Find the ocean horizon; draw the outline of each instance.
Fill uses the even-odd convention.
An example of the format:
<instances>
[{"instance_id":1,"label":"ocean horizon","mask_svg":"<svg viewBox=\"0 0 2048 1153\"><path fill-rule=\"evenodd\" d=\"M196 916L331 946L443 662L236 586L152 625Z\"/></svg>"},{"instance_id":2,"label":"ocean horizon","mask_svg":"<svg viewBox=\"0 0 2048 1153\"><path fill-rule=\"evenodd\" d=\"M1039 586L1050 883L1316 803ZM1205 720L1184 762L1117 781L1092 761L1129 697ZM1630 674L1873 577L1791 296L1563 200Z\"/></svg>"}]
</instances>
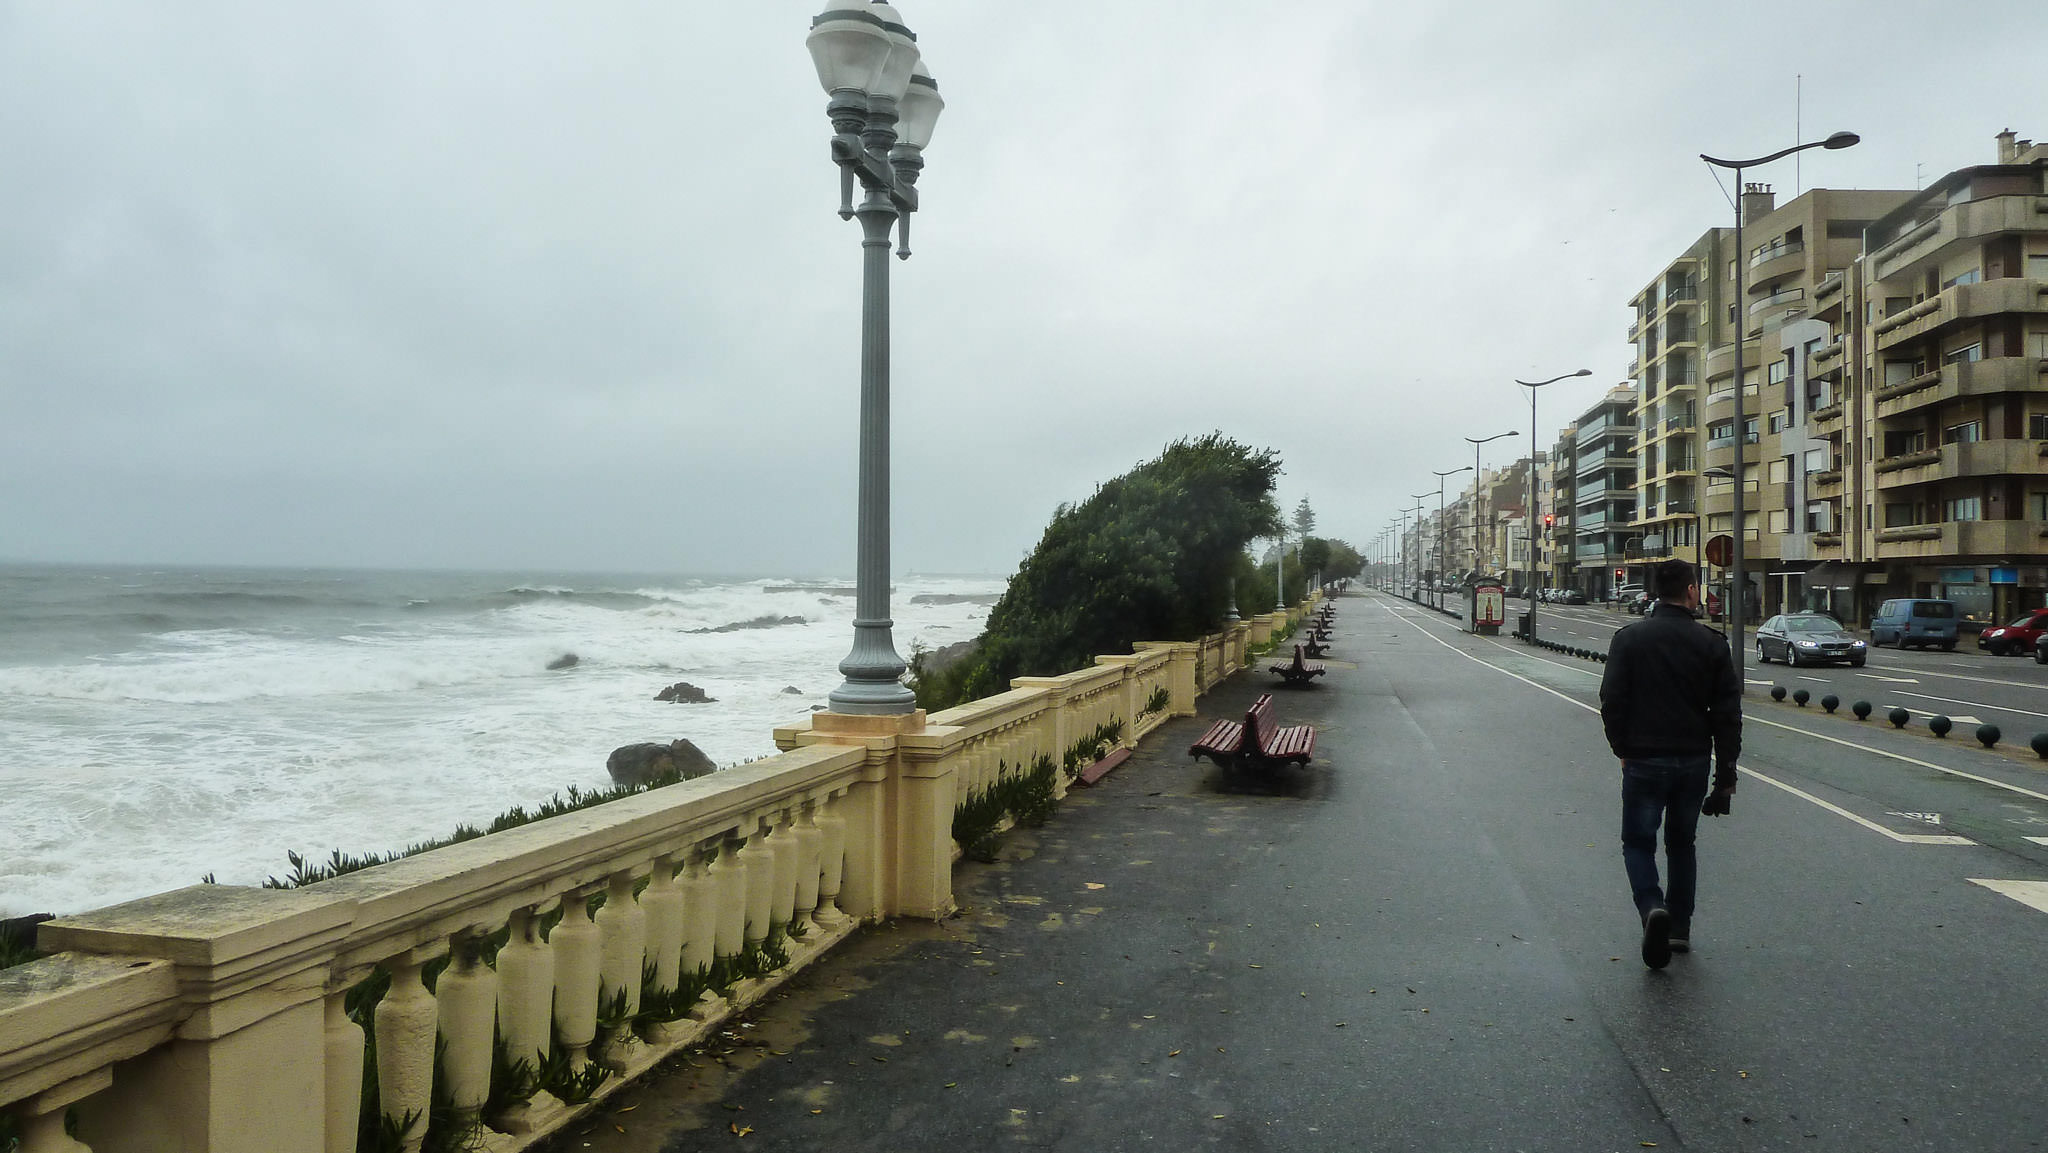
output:
<instances>
[{"instance_id":1,"label":"ocean horizon","mask_svg":"<svg viewBox=\"0 0 2048 1153\"><path fill-rule=\"evenodd\" d=\"M0 563L0 916L77 912L201 881L251 885L288 870L285 853L390 852L566 790L608 786L605 758L619 745L689 738L723 767L775 753L771 730L824 705L852 639L852 582L838 576L94 564ZM977 636L1006 576L902 574L890 598L900 655ZM688 706L654 701L656 692L681 680L702 688L716 701Z\"/></svg>"}]
</instances>

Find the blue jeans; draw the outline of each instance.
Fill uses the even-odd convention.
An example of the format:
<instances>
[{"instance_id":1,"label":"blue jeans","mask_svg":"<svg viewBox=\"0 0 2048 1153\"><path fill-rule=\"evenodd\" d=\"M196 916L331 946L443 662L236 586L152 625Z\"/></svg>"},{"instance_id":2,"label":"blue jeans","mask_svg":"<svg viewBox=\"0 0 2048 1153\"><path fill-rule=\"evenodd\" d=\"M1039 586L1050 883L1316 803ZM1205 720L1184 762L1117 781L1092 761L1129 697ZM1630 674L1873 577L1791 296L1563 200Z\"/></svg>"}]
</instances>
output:
<instances>
[{"instance_id":1,"label":"blue jeans","mask_svg":"<svg viewBox=\"0 0 2048 1153\"><path fill-rule=\"evenodd\" d=\"M1694 911L1697 874L1695 839L1703 802L1709 790L1711 755L1655 757L1624 761L1622 790L1624 862L1639 915L1661 905L1669 910L1674 932L1688 929ZM1664 826L1665 850L1669 868L1669 894L1660 888L1655 843L1660 824Z\"/></svg>"}]
</instances>

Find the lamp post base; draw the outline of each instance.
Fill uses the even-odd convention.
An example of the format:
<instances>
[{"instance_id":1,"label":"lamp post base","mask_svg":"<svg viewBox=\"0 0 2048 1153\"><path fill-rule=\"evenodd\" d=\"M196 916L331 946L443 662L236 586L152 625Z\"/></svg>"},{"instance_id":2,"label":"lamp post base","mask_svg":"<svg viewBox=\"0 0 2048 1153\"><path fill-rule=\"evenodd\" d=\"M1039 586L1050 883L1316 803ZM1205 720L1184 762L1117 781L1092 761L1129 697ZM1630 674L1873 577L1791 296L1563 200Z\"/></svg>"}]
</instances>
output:
<instances>
[{"instance_id":1,"label":"lamp post base","mask_svg":"<svg viewBox=\"0 0 2048 1153\"><path fill-rule=\"evenodd\" d=\"M856 634L853 648L838 667L847 680L827 696L831 711L842 714L873 715L907 714L916 710L916 695L900 680L908 667L894 649L892 636L893 620L855 620L854 625Z\"/></svg>"}]
</instances>

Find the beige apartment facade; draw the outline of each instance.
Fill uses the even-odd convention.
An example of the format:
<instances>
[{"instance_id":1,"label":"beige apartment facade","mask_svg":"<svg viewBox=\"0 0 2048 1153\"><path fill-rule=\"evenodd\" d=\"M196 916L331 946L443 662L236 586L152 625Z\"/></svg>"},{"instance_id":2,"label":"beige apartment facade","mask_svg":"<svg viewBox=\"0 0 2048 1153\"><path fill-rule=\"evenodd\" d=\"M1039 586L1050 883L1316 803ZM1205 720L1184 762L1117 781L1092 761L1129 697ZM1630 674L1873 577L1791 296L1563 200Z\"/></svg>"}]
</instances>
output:
<instances>
[{"instance_id":1,"label":"beige apartment facade","mask_svg":"<svg viewBox=\"0 0 2048 1153\"><path fill-rule=\"evenodd\" d=\"M2001 133L1996 163L1953 171L1872 222L1863 259L1816 287L1814 317L1827 326L1826 340L1805 358L1816 401L1812 431L1827 450L1828 467L1814 477L1813 498L1829 528L1814 539L1824 572L1810 584L1810 600L1860 621L1887 596L1950 598L1979 623L2003 620L2048 602L2048 351L2048 148Z\"/></svg>"},{"instance_id":2,"label":"beige apartment facade","mask_svg":"<svg viewBox=\"0 0 2048 1153\"><path fill-rule=\"evenodd\" d=\"M1624 568L1676 556L1703 566L1710 586L1727 596L1726 575L1707 564L1706 541L1733 533L1736 496L1731 476L1738 448L1744 453L1744 550L1748 620L1809 604L1807 574L1829 559L1820 542L1834 526L1812 498L1811 474L1831 471L1833 458L1810 424L1815 395L1808 379L1813 354L1830 343L1830 331L1811 317L1824 284L1857 261L1865 228L1914 197L1910 191L1815 189L1779 206L1769 185L1750 184L1740 193L1744 225L1740 252L1733 227L1709 229L1631 300L1637 381L1637 517ZM1742 338L1742 418L1737 422L1736 334ZM1742 299L1736 299L1738 260L1743 274Z\"/></svg>"}]
</instances>

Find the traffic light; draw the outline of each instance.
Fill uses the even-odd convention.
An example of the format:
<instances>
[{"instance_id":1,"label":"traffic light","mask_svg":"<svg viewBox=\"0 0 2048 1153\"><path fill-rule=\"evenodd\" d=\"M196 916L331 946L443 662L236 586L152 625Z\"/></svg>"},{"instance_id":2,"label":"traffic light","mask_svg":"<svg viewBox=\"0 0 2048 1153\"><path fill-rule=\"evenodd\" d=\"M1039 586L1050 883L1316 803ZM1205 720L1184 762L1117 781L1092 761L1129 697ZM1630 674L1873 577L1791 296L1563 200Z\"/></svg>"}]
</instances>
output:
<instances>
[{"instance_id":1,"label":"traffic light","mask_svg":"<svg viewBox=\"0 0 2048 1153\"><path fill-rule=\"evenodd\" d=\"M1626 569L1617 567L1614 571L1614 578L1616 582L1625 582Z\"/></svg>"},{"instance_id":2,"label":"traffic light","mask_svg":"<svg viewBox=\"0 0 2048 1153\"><path fill-rule=\"evenodd\" d=\"M1546 529L1554 527L1555 519L1554 514L1544 514L1543 522Z\"/></svg>"}]
</instances>

